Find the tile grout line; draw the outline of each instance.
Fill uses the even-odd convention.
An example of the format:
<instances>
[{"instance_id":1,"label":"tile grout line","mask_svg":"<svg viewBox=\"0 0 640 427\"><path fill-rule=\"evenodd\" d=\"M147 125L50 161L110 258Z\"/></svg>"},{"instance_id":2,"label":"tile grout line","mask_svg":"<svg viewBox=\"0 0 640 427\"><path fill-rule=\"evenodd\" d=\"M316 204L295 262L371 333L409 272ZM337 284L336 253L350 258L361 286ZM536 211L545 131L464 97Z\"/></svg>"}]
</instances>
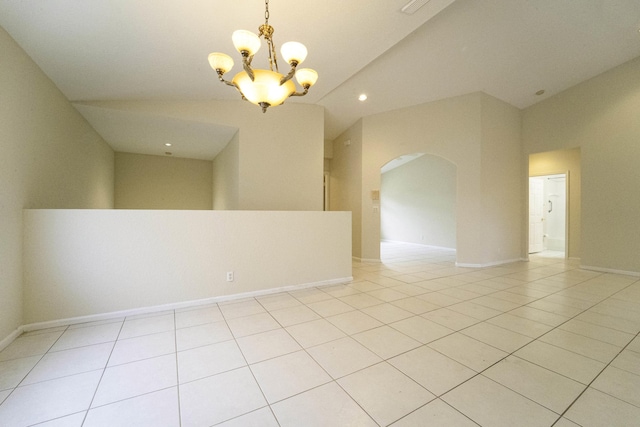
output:
<instances>
[{"instance_id":1,"label":"tile grout line","mask_svg":"<svg viewBox=\"0 0 640 427\"><path fill-rule=\"evenodd\" d=\"M451 405L447 402L443 400L438 396L434 395L436 397L430 401L406 414L397 420L396 420L392 423L396 423L401 420L416 412L437 400L448 406L461 415L478 426L481 427L480 425L468 416L457 409Z\"/></svg>"},{"instance_id":2,"label":"tile grout line","mask_svg":"<svg viewBox=\"0 0 640 427\"><path fill-rule=\"evenodd\" d=\"M92 397L88 407L85 413L81 426L83 426L86 421L89 412L97 394L98 390L106 372L108 365L108 363L112 356L117 342L120 335L124 326L126 320L126 316L121 325L108 357L99 379Z\"/></svg>"},{"instance_id":3,"label":"tile grout line","mask_svg":"<svg viewBox=\"0 0 640 427\"><path fill-rule=\"evenodd\" d=\"M515 352L523 348L533 342L537 340L541 337L557 329L562 325L568 322L593 307L593 306L588 308L567 319L567 320L559 324L528 343L520 347L508 354L504 357L498 360L481 371L459 384L453 387L440 395L437 396L439 399L446 394L475 378L492 367L496 365L504 360L508 357L512 355L515 357L519 357L514 355ZM510 388L483 375L486 378L494 382L499 385L504 387L515 393L536 404L542 407L551 411L552 413L556 411L551 410L543 405L533 400ZM450 336L457 332L469 328L492 318L499 316L500 314L481 321L473 325L471 325L453 333L437 339L433 341L436 341L445 337ZM615 358L615 356L603 369L585 388L582 393L578 396L579 397L587 390L590 385L600 374ZM633 282L628 285L606 298L605 300L631 286L637 282ZM566 378L569 378L564 375L544 367L528 361L528 362L547 370L553 372ZM554 424L560 419L561 419L564 414L573 404L577 399L576 398L565 410ZM489 344L471 337L468 337L475 340L481 343L492 347L502 351L504 351ZM450 359L450 357L443 353L442 353L436 349L429 347L431 349L437 352ZM570 288L576 286L581 283L588 281L589 279L578 283L571 286ZM633 340L632 338L623 349L627 347ZM552 295L558 292L560 292L563 290L558 290L560 291L555 292L549 295ZM509 311L516 310L518 308L514 308L514 309ZM423 345L428 347L428 344ZM598 304L603 301L601 301L595 305L594 306ZM579 354L579 353L572 352L572 353ZM411 349L407 352L412 351ZM595 277L600 277L599 275ZM546 298L545 296L541 298ZM522 306L529 305L526 304ZM551 326L550 324L546 326ZM563 349L569 351L571 350ZM619 355L622 350L620 350ZM582 355L580 356L587 357ZM457 363L461 363L459 362L456 361ZM467 365L462 364L465 366ZM540 310L543 311L545 310ZM503 314L505 313L500 313ZM554 344L549 344L552 345ZM562 347L557 347L560 348Z\"/></svg>"},{"instance_id":4,"label":"tile grout line","mask_svg":"<svg viewBox=\"0 0 640 427\"><path fill-rule=\"evenodd\" d=\"M173 310L174 328L174 343L175 355L176 377L176 390L177 398L178 420L178 425L181 427L182 425L182 410L180 388L180 378L178 358L178 339L177 334L178 330L177 325L177 314L175 310Z\"/></svg>"},{"instance_id":5,"label":"tile grout line","mask_svg":"<svg viewBox=\"0 0 640 427\"><path fill-rule=\"evenodd\" d=\"M20 385L36 367L40 363L53 347L60 339L65 332L70 328L67 324L65 328L60 335L49 347L45 353L43 353L36 363L33 366L23 377L18 383L15 387L13 387L9 393L0 404L1 405L5 403L10 397L21 385ZM6 361L21 359L20 357L15 359L10 359ZM28 357L33 357L31 356L25 356ZM36 356L38 355L33 355ZM24 358L26 357L21 357ZM33 383L36 384L38 383Z\"/></svg>"},{"instance_id":6,"label":"tile grout line","mask_svg":"<svg viewBox=\"0 0 640 427\"><path fill-rule=\"evenodd\" d=\"M589 279L582 280L584 281L574 283L572 286L568 287L562 288L548 295L539 298L526 304L523 304L509 311L511 311L521 307L526 306L532 302L538 301L538 300L546 298L551 295L553 295L559 292L561 292L571 288L578 285L578 284L583 283L589 280L591 279ZM543 336L552 331L558 328L565 323L566 323L571 320L578 316L589 309L590 308L605 300L610 297L608 297L591 306L584 310L583 310L572 317L569 318L565 321L555 326L550 330L539 336ZM459 332L463 330L473 326L484 322L492 318L491 316L491 318L480 320L476 323L467 327L460 329L462 330L451 332L453 333L448 335L451 335L455 333L455 332ZM471 378L466 381L468 381L473 378L474 378L478 375L482 375L480 374L485 371L495 364L500 362L500 361L504 360L504 358L502 359L501 359L495 363L486 368L482 371L475 375ZM494 293L502 291L500 290L496 290L496 291L489 294L484 295L480 295L474 299L480 298L484 296L492 295ZM381 305L386 303L388 304L392 304L393 306L392 302L384 301L379 305ZM505 357L505 358L511 355L516 351L520 350L518 349L516 349ZM331 295L332 298L338 300L341 298ZM284 328L285 330L284 325L283 327L281 323L276 320L283 330ZM352 308L356 309L352 311L358 311L362 312L360 309L353 307ZM420 316L415 314L415 313L411 313L414 315L411 317L418 317ZM448 391L444 393L443 394L443 395L447 393L457 387L457 386ZM503 312L493 317L496 317L502 314L506 313L507 312ZM465 284L464 284L456 286L457 287L461 286L465 286L469 283ZM478 341L480 342L486 345L492 346L489 344L481 342L483 341ZM321 318L326 320L326 317L321 315ZM551 276L546 276L546 277L539 279L535 280L540 280ZM414 296L408 295L407 294L407 298L413 297ZM532 341L538 340L537 339L540 337L532 339ZM332 380L335 382L340 386L340 384L336 382L338 381L336 380ZM553 275L561 274L564 272L560 272ZM355 372L358 372L367 368L364 368L357 371ZM527 283L532 283L536 281L530 281L532 282L524 282ZM389 326L388 322L383 325ZM528 343L519 348L521 348L525 346L530 343ZM303 350L307 351L305 350L307 349L301 346L303 349ZM540 404L534 401L533 402L535 403L539 405L541 405ZM476 339L472 337L468 337L470 338L475 340ZM386 359L383 360L383 361L388 363ZM538 310L547 312L545 311L547 310L542 310L538 309ZM555 314L556 313L550 312L547 313ZM500 327L501 326L495 325L496 327ZM306 306L308 304L302 303ZM524 318L524 319L531 320L531 319ZM393 288L391 287L384 287L387 288ZM397 331L401 333L403 332L401 331ZM350 335L346 335L350 337L352 336ZM360 405L356 402L357 405L360 406ZM446 357L449 357L445 355L443 355ZM318 385L317 387L313 387L315 388L319 387ZM298 393L296 395L300 394L302 393ZM359 292L362 293L366 293L364 292ZM519 286L521 285L517 285L515 286ZM552 325L548 325L546 326L550 326ZM426 345L428 344L424 344L422 345ZM288 398L292 397L294 396L291 396ZM437 397L438 399L441 397ZM382 360L381 362L378 363L382 363ZM525 397L526 399L526 396L522 396ZM266 311L269 312L269 310ZM394 328L393 328L394 330L396 329ZM363 408L362 408L363 410L365 409ZM595 276L598 277L600 276ZM425 292L428 293L430 292ZM469 300L464 300L467 301ZM520 317L522 316L517 316ZM306 322L301 322L304 323ZM412 350L407 350L410 351ZM547 368L542 368L545 369ZM555 371L550 371L553 372ZM285 400L287 399L282 399ZM366 414L366 409L365 412Z\"/></svg>"},{"instance_id":7,"label":"tile grout line","mask_svg":"<svg viewBox=\"0 0 640 427\"><path fill-rule=\"evenodd\" d=\"M551 327L551 329L535 338L533 338L527 343L509 353L504 357L480 371L470 378L438 396L430 402L437 399L443 402L450 407L456 409L445 401L440 398L442 396L461 385L482 374L492 367L501 362L508 357L512 355L515 357L514 353L533 342L537 341L542 337L558 329L563 330L561 326L575 319L575 318L599 305L604 304L612 299L618 300L613 296L639 282L637 280L627 284L622 288L594 303L589 300L583 300L579 298L572 298L578 300L593 304L577 313L573 316L568 318L564 321L554 326L546 324L544 325ZM453 335L457 332L461 332L461 334L482 344L495 348L498 348L483 341L470 336L465 335L462 331L466 330L476 325L484 323L491 324L487 321L504 314L509 313L522 307L526 307L535 302L571 289L595 279L602 277L606 277L607 275L603 273L590 277L585 277L580 281L573 283L569 286L562 286L550 293L546 295L533 300L507 311L496 310L501 312L500 313L485 319L479 320L475 323L453 331L451 333L431 341L425 344L419 343L421 344L418 348L429 345L430 343L446 337ZM510 292L511 289L518 287L530 285L534 285L536 282L545 280L555 276L567 275L567 280L569 275L573 271L581 271L580 267L572 267L552 274L547 276L543 276L533 280L522 281L523 284L513 285L508 288L496 289L493 292L480 294L476 297L467 300L463 300L457 303L449 305L453 305L467 302L471 302L485 308L495 310L492 307L480 304L474 301L484 297L490 297L495 294L501 292ZM433 293L437 293L443 290L448 289L464 288L476 283L479 286L484 286L480 282L493 280L491 279L503 278L507 279L508 276L520 273L524 273L528 271L532 271L539 268L542 269L550 268L555 263L547 263L549 264L544 264L528 269L524 269L516 271L506 271L499 275L484 278L480 277L474 276L476 280L458 284L454 286L449 286L446 288L415 295L411 295L405 294L407 296L402 299L416 298L419 295L424 295ZM573 405L591 386L597 379L615 360L638 336L638 332L606 365L590 382L585 388L564 411L556 421L554 424L555 425ZM180 396L179 392L180 386L179 380L178 361L177 336L177 315L175 310L172 310L174 331L174 340L175 338L174 346L176 357L175 356L176 368L176 375L178 394L178 416L181 423L180 406ZM106 372L108 366L108 362L114 354L115 347L119 341L117 337L113 345L105 366L102 370L102 374L99 380L88 408L85 414L84 413L83 424L84 424L87 418L89 412L97 394L97 392ZM279 423L271 405L267 400L262 389L255 376L252 369L240 347L238 342L238 338L232 332L231 335L236 345L240 350L245 362L245 366L248 367L253 376L254 380L260 389L267 405L270 409L272 414L278 423ZM69 328L71 325L67 325L62 333L42 356L39 360L23 378L21 382L29 375L47 354L51 354L51 349L60 339ZM285 331L290 338L300 345L298 342L277 319L275 319L271 311L267 310L260 300L253 298L251 298L263 307L270 316L280 327L280 329ZM338 383L339 378L335 379L329 375L332 380L328 382L295 394L279 401L285 400L304 393L307 391L317 388L330 383L331 382L335 382L349 397L349 393ZM361 331L357 333L368 331L380 327L387 326L401 334L410 338L407 334L395 328L388 322L383 322L383 325ZM425 281L437 280L441 278L445 278L449 277L454 278L459 275L461 276L469 273L464 271L456 273L424 280ZM411 285L416 282L408 282L398 279L393 279L403 283L394 286L382 285L382 289L393 289L400 286ZM582 337L609 344L614 345L610 343L575 332L567 331L569 333L573 333ZM398 272L397 276L405 276L414 275L422 272L419 270L412 272ZM442 269L450 270L451 271L457 267L450 265L450 262L442 262ZM344 303L339 296L335 296L328 293L317 288L314 288L329 295L331 299L340 301ZM554 344L546 343L552 346L557 347L569 352L577 354L584 357L591 358L571 350L556 346ZM360 312L367 316L369 315L358 308L346 303L353 309L348 312ZM595 326L612 329L617 331L617 329L584 320L585 322ZM627 319L615 315L607 314L603 314L596 311L595 313L614 318L626 320ZM552 314L557 315L555 312L535 307L530 307L533 309ZM371 365L372 366L383 363L383 362L389 364L391 358L384 359ZM306 348L300 346L301 350L305 352L311 359L318 363L309 353ZM414 318L416 317L423 318L422 315L427 313L430 311L420 314L416 314L412 312L410 318ZM120 336L124 327L126 321L126 317L120 326L120 329L118 333L118 337ZM401 308L392 303L395 301L382 301L378 305L388 304ZM515 333L519 332L512 331L499 325L490 324L501 329ZM546 289L552 289L557 287L556 285L548 284L550 285L544 284ZM367 292L356 289L358 293L354 295L368 295ZM537 323L542 323L525 317L516 315L517 317ZM368 413L356 400L350 397L366 414ZM401 373L415 382L415 380L397 369L393 365L389 365ZM5 401L20 385L19 384L11 390L11 393L6 396ZM429 402L407 414L400 418L403 418L418 409L429 404ZM229 330L230 330L229 325L226 318L223 313L223 319ZM588 294L600 298L599 294L592 294L588 291L582 291ZM300 301L292 295L290 295L306 307L310 309L307 304ZM415 350L415 348L393 356L394 357ZM503 386L515 393L528 399L528 398L513 390L512 391L509 387ZM542 367L541 368L560 375L565 376L552 370ZM334 324L326 319L327 317L320 315L320 318L332 324ZM354 334L348 334L347 332L346 336L351 338L358 342L353 336ZM568 284L563 281L558 281L558 286ZM369 366L355 371L358 372L371 367ZM566 308L579 308L571 305L567 305ZM441 353L443 356L455 361L448 356ZM529 398L533 402L544 407L544 406ZM434 310L450 307L448 306L444 306ZM550 302L564 306L563 304L550 301ZM327 374L328 373L322 366L318 364ZM350 284L359 282L359 280L355 280ZM352 373L340 377L343 378L354 373ZM410 259L407 259L406 262L414 262ZM480 270L490 270L492 267ZM237 416L239 417L245 415L245 413ZM421 259L421 257L416 257L416 260ZM260 334L260 332L255 333L250 335ZM616 283L616 287L620 285L620 283ZM122 399L118 401L127 400L128 399ZM74 414L68 414L64 416L73 415ZM435 351L439 353L438 350L432 349ZM401 264L402 262L398 261L397 263ZM419 261L416 267L419 267ZM522 280L513 278L513 280ZM493 381L492 379L487 377L489 380ZM114 401L108 404L116 403ZM256 411L265 407L256 409ZM567 296L568 299L573 297ZM335 341L334 339L327 342ZM141 395L148 394L150 393L144 393ZM400 292L404 294L405 293L401 291L397 291ZM218 308L219 304L215 304ZM308 322L300 322L304 324ZM273 356L277 358L281 356ZM517 295L517 293L513 292L512 293ZM494 296L493 296L493 298L499 298ZM370 352L369 348L365 346ZM271 360L272 358L264 360ZM495 289L490 287L486 288ZM617 399L614 395L613 398ZM247 413L254 412L254 411L251 411ZM593 284L597 286L597 283ZM145 334L146 336L151 334ZM291 354L292 352L285 354ZM495 383L499 384L501 383L497 382ZM259 363L264 361L256 362ZM548 292L548 290L543 292ZM335 315L341 314L339 313Z\"/></svg>"},{"instance_id":8,"label":"tile grout line","mask_svg":"<svg viewBox=\"0 0 640 427\"><path fill-rule=\"evenodd\" d=\"M301 343L296 340L295 337L291 336L284 326L281 325L276 318L276 322L280 324L282 328L301 348L307 355L310 359L314 361L327 375L331 380L325 383L316 386L306 390L299 392L280 400L281 401L274 402L274 404L294 397L302 394L312 390L326 385L332 383L334 383L357 405L375 424L380 425L366 409L346 390L342 386L338 381L338 379L343 378L347 376L363 370L381 363L387 363L386 360L382 359L378 362L372 365L363 368L348 374L342 377L338 378L334 378L308 351L308 349L301 345ZM331 342L346 338L347 337L354 339L354 341L359 342L350 335L343 331L341 331L346 334L346 336L325 342L317 345L319 346ZM316 312L320 317L322 319L330 323L326 318L326 317ZM301 303L306 306L313 311L313 309L309 308L307 304ZM335 299L339 301L339 298L331 296ZM355 309L351 311L360 311ZM271 406L270 402L269 404L270 408ZM314 320L319 320L318 318ZM292 354L291 352L287 354ZM335 325L333 326L338 328ZM316 346L312 346L311 348ZM372 350L366 349L370 351ZM391 366L395 369L391 364ZM420 387L425 388L421 386L421 384ZM376 353L371 352L374 354ZM338 314L344 314L340 313ZM275 418L275 412L274 415ZM265 309L266 311L266 306ZM332 316L327 316L330 317ZM302 322L305 323L307 322ZM267 359L270 360L272 359ZM395 422L398 420L394 421Z\"/></svg>"},{"instance_id":9,"label":"tile grout line","mask_svg":"<svg viewBox=\"0 0 640 427\"><path fill-rule=\"evenodd\" d=\"M615 360L640 334L639 332L617 353L615 357L613 357L599 373L589 382L584 389L569 405L563 412L558 419L551 427L557 423L571 408L578 400L591 386L600 376ZM599 391L615 399L619 400L623 402L638 407L634 405L608 393L598 390Z\"/></svg>"},{"instance_id":10,"label":"tile grout line","mask_svg":"<svg viewBox=\"0 0 640 427\"><path fill-rule=\"evenodd\" d=\"M589 310L596 305L602 302L616 294L631 286L637 282L633 282L596 304L584 310L549 330L530 342L513 351L509 355L486 368L482 371L477 374L480 375L484 372L507 358L507 357L512 356L520 358L514 354L516 352L530 344L531 342L539 340L539 338L550 333L566 323L574 319L583 313ZM619 355L624 349L630 345L633 341L640 333L638 333L619 351L591 381L587 384L583 390L568 406L554 423L554 425L559 421L570 408L578 399L579 397L583 395L590 386L600 375ZM510 390L539 405L546 408L543 404L541 404L504 385L491 379L491 378L485 376L485 377ZM522 359L526 361L549 371L570 379L576 381L575 379L570 378L565 375L537 364L526 359ZM549 343L546 343L553 346L587 358L602 363L604 363L599 361L567 349L562 348ZM460 384L453 388L456 388L462 384ZM556 412L548 408L547 408L553 412ZM451 388L447 393L452 390ZM467 380L468 382L471 378ZM486 343L484 344L491 345Z\"/></svg>"},{"instance_id":11,"label":"tile grout line","mask_svg":"<svg viewBox=\"0 0 640 427\"><path fill-rule=\"evenodd\" d=\"M260 390L270 412L278 425L281 426L280 421L273 410L272 405L267 398L262 387L255 376L253 370L240 346L237 342L237 338L235 336L232 331L232 334L240 351L255 382ZM269 315L274 321L280 325L283 330L288 333L280 323L266 308L256 297L255 300ZM291 354L290 352L286 354Z\"/></svg>"},{"instance_id":12,"label":"tile grout line","mask_svg":"<svg viewBox=\"0 0 640 427\"><path fill-rule=\"evenodd\" d=\"M640 331L632 338L631 338L625 346L621 348L619 352L607 363L603 369L598 372L592 380L586 386L583 390L567 407L552 426L557 424L578 400L591 386L600 376L615 360L632 342L640 336ZM604 300L596 304L596 305L601 303L630 287L639 281L635 281L630 283L626 286L617 291L608 297ZM626 403L629 403L609 394L605 393L613 398L620 400Z\"/></svg>"}]
</instances>

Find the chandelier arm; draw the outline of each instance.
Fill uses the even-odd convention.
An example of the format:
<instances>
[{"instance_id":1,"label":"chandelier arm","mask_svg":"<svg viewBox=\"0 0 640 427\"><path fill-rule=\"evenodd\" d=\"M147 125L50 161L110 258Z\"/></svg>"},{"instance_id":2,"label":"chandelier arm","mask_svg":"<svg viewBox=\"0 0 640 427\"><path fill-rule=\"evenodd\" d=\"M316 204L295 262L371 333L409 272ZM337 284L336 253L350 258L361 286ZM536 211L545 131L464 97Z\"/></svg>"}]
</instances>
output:
<instances>
[{"instance_id":1,"label":"chandelier arm","mask_svg":"<svg viewBox=\"0 0 640 427\"><path fill-rule=\"evenodd\" d=\"M288 81L292 79L295 74L296 69L294 68L296 67L292 67L288 74L285 77L284 75L280 81L280 85L282 85Z\"/></svg>"},{"instance_id":2,"label":"chandelier arm","mask_svg":"<svg viewBox=\"0 0 640 427\"><path fill-rule=\"evenodd\" d=\"M223 78L223 74L221 70L215 69L218 74L219 81L227 85L235 88L240 94L243 100L246 100L246 98L242 92L240 88L235 82L226 80Z\"/></svg>"},{"instance_id":3,"label":"chandelier arm","mask_svg":"<svg viewBox=\"0 0 640 427\"><path fill-rule=\"evenodd\" d=\"M238 88L236 84L230 81L224 80L225 79L220 79L220 81L226 84L226 85Z\"/></svg>"},{"instance_id":4,"label":"chandelier arm","mask_svg":"<svg viewBox=\"0 0 640 427\"><path fill-rule=\"evenodd\" d=\"M310 86L309 85L305 85L304 87L304 91L302 92L295 92L290 95L290 97L295 96L304 96L307 94L308 94Z\"/></svg>"},{"instance_id":5,"label":"chandelier arm","mask_svg":"<svg viewBox=\"0 0 640 427\"><path fill-rule=\"evenodd\" d=\"M230 81L224 79L223 76L224 72L221 70L219 69L214 70L217 72L218 77L219 81L220 81L230 86L232 86L236 87L238 86L234 83Z\"/></svg>"},{"instance_id":6,"label":"chandelier arm","mask_svg":"<svg viewBox=\"0 0 640 427\"><path fill-rule=\"evenodd\" d=\"M279 72L278 68L276 52L275 47L272 40L270 40L270 50L269 58L271 65L271 70L274 71Z\"/></svg>"},{"instance_id":7,"label":"chandelier arm","mask_svg":"<svg viewBox=\"0 0 640 427\"><path fill-rule=\"evenodd\" d=\"M283 76L281 80L280 81L280 85L282 85L288 81L292 79L295 74L298 63L297 61L291 61L291 68L287 75Z\"/></svg>"},{"instance_id":8,"label":"chandelier arm","mask_svg":"<svg viewBox=\"0 0 640 427\"><path fill-rule=\"evenodd\" d=\"M251 62L253 58L253 56L249 56L243 52L242 55L243 68L252 81L256 80L255 79L254 73L251 67Z\"/></svg>"}]
</instances>

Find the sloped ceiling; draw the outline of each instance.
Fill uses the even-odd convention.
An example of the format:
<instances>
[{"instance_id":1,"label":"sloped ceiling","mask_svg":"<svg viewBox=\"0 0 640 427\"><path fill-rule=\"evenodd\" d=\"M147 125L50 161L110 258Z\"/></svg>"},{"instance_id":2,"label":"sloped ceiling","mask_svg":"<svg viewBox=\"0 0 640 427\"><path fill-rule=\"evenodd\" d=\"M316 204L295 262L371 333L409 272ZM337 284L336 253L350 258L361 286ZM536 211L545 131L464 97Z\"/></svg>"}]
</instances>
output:
<instances>
[{"instance_id":1,"label":"sloped ceiling","mask_svg":"<svg viewBox=\"0 0 640 427\"><path fill-rule=\"evenodd\" d=\"M360 117L480 90L522 109L640 55L640 2L633 0L430 0L410 16L400 11L409 0L328 0L320 1L270 0L269 7L276 45L295 39L308 47L309 55L303 66L316 69L321 77L308 96L286 101L318 104L325 108L325 139L333 139ZM174 156L212 159L237 130L217 123L173 119L105 108L103 101L178 101L237 100L237 92L219 82L207 62L208 53L221 50L237 58L229 35L237 28L256 30L264 21L264 2L259 0L229 0L176 2L169 0L38 0L20 1L0 0L0 23L115 150L151 154L164 154L164 141L175 138L183 142ZM368 93L367 102L357 101L359 93ZM253 64L266 63L260 52ZM534 95L543 88L544 95Z\"/></svg>"}]
</instances>

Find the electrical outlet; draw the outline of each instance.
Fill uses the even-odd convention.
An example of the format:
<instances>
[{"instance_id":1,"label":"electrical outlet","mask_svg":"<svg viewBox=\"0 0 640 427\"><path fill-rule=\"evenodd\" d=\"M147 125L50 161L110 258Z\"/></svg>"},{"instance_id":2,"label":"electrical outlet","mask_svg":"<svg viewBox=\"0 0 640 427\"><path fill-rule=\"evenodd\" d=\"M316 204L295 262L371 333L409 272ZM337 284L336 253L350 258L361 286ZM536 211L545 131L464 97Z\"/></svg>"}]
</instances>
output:
<instances>
[{"instance_id":1,"label":"electrical outlet","mask_svg":"<svg viewBox=\"0 0 640 427\"><path fill-rule=\"evenodd\" d=\"M231 282L234 281L234 272L232 271L228 271L226 277L227 282Z\"/></svg>"}]
</instances>

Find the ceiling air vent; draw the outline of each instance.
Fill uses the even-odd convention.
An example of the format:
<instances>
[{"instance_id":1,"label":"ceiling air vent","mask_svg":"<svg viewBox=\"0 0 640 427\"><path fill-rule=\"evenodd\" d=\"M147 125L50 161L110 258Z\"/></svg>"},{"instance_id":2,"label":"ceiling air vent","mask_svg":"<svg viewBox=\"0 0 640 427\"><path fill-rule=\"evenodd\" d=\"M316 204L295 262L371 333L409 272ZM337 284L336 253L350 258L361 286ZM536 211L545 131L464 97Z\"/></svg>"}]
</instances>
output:
<instances>
[{"instance_id":1,"label":"ceiling air vent","mask_svg":"<svg viewBox=\"0 0 640 427\"><path fill-rule=\"evenodd\" d=\"M401 8L401 12L410 15L414 13L420 8L430 1L431 0L410 0L406 5Z\"/></svg>"}]
</instances>

